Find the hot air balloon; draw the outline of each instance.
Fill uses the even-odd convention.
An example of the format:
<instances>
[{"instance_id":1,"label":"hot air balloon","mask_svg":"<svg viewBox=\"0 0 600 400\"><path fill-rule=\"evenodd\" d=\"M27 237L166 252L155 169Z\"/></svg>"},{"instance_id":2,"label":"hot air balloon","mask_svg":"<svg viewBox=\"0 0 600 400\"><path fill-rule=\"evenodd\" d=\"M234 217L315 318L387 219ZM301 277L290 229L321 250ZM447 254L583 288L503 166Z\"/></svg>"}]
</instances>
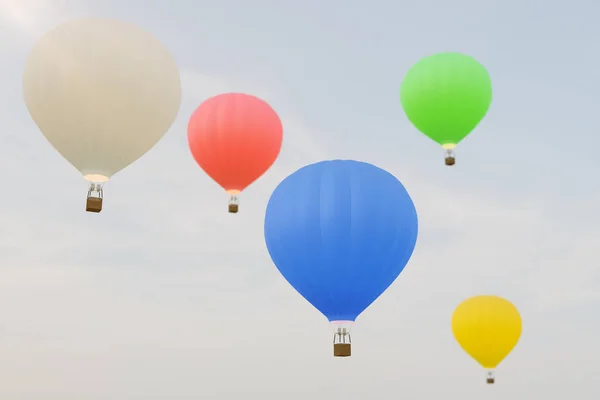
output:
<instances>
[{"instance_id":1,"label":"hot air balloon","mask_svg":"<svg viewBox=\"0 0 600 400\"><path fill-rule=\"evenodd\" d=\"M35 44L26 61L23 78L24 100L32 118L52 146L90 182L85 211L99 213L102 209L103 186L112 176L148 152L163 136L174 122L181 103L181 85L177 64L169 52L154 36L132 24L115 20L99 18L82 18L63 23L48 32Z\"/></svg>"},{"instance_id":2,"label":"hot air balloon","mask_svg":"<svg viewBox=\"0 0 600 400\"><path fill-rule=\"evenodd\" d=\"M264 232L267 249L275 265L286 280L310 303L329 319L334 331L334 356L342 357L351 356L351 341L350 332L356 318L390 286L402 271L412 255L417 238L418 222L415 207L407 191L397 178L384 170L367 163L348 160L321 161L304 167L283 180L272 193L266 209Z\"/></svg>"},{"instance_id":3,"label":"hot air balloon","mask_svg":"<svg viewBox=\"0 0 600 400\"><path fill-rule=\"evenodd\" d=\"M267 171L275 161L281 149L283 134L282 124L276 112L264 101L254 96L240 93L226 93L207 99L193 112L188 125L188 140L191 153L200 167L230 195L229 213L237 213L239 209L238 196L243 190Z\"/></svg>"},{"instance_id":4,"label":"hot air balloon","mask_svg":"<svg viewBox=\"0 0 600 400\"><path fill-rule=\"evenodd\" d=\"M485 68L472 57L458 53L439 53L422 59L409 70L402 83L400 92L401 102L407 117L416 128L442 146L445 151L445 164L450 166L455 164L454 147L475 128L487 113L492 99L492 89L490 77Z\"/></svg>"},{"instance_id":5,"label":"hot air balloon","mask_svg":"<svg viewBox=\"0 0 600 400\"><path fill-rule=\"evenodd\" d=\"M452 331L460 346L483 367L488 370L487 383L492 385L495 381L493 370L512 350L516 345L520 337L522 329L522 323L520 315L516 307L507 300L497 296L487 295L481 295L466 300L457 307L452 317Z\"/></svg>"}]
</instances>

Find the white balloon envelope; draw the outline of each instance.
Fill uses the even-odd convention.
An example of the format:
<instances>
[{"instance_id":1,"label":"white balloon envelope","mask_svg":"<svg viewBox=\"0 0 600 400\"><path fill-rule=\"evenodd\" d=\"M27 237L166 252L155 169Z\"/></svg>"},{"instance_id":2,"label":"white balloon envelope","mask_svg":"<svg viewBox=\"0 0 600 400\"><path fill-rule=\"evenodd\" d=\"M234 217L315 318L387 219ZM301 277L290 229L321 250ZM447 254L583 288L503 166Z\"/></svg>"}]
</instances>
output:
<instances>
[{"instance_id":1,"label":"white balloon envelope","mask_svg":"<svg viewBox=\"0 0 600 400\"><path fill-rule=\"evenodd\" d=\"M150 150L166 133L176 118L181 102L181 85L178 67L170 52L152 35L132 24L115 20L99 18L83 18L62 23L47 33L35 44L26 61L23 78L24 100L31 116L42 133L57 151L91 182L88 194L87 211L98 212L102 209L102 184Z\"/></svg>"}]
</instances>

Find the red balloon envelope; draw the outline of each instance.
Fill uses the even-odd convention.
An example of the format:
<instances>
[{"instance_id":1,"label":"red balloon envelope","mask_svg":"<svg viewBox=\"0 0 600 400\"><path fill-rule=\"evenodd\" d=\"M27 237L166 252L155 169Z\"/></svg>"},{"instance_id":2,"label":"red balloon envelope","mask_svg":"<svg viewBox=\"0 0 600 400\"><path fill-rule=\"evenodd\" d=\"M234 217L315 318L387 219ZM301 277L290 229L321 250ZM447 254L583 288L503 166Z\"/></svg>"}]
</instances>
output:
<instances>
[{"instance_id":1,"label":"red balloon envelope","mask_svg":"<svg viewBox=\"0 0 600 400\"><path fill-rule=\"evenodd\" d=\"M237 212L238 208L236 195L265 173L274 162L280 152L283 136L282 124L276 112L264 101L254 96L240 93L229 93L215 96L203 102L193 113L188 124L188 140L190 149L195 160L203 170L232 196L229 206L229 212Z\"/></svg>"}]
</instances>

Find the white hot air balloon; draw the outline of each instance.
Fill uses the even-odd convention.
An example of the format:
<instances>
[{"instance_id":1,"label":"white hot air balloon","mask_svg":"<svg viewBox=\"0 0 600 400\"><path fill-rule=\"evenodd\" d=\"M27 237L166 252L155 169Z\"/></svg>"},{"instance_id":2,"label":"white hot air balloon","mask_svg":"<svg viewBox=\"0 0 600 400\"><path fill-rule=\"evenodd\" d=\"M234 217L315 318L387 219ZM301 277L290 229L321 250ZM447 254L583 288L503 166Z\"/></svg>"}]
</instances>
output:
<instances>
[{"instance_id":1,"label":"white hot air balloon","mask_svg":"<svg viewBox=\"0 0 600 400\"><path fill-rule=\"evenodd\" d=\"M86 210L92 212L100 212L102 208L103 186L112 176L148 152L166 133L176 118L181 102L181 85L178 67L171 54L154 36L132 24L109 19L95 18L82 18L63 23L48 32L35 44L26 61L23 79L23 89L25 102L31 116L43 134L57 151L78 170L90 184Z\"/></svg>"}]
</instances>

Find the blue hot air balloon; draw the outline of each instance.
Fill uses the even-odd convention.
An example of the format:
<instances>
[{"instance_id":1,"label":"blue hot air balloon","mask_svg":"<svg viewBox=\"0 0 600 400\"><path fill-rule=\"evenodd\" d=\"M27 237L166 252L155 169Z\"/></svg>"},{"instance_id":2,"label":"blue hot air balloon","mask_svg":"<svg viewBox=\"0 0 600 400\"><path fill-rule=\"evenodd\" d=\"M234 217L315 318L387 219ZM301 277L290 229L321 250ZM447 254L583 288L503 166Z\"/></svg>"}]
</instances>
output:
<instances>
[{"instance_id":1,"label":"blue hot air balloon","mask_svg":"<svg viewBox=\"0 0 600 400\"><path fill-rule=\"evenodd\" d=\"M272 194L267 206L264 229L265 241L272 260L285 279L332 323L334 330L334 356L351 356L350 330L356 318L392 284L410 259L416 243L418 228L417 214L411 198L399 180L387 171L367 163L348 160L334 160L321 162L303 167L282 181Z\"/></svg>"}]
</instances>

